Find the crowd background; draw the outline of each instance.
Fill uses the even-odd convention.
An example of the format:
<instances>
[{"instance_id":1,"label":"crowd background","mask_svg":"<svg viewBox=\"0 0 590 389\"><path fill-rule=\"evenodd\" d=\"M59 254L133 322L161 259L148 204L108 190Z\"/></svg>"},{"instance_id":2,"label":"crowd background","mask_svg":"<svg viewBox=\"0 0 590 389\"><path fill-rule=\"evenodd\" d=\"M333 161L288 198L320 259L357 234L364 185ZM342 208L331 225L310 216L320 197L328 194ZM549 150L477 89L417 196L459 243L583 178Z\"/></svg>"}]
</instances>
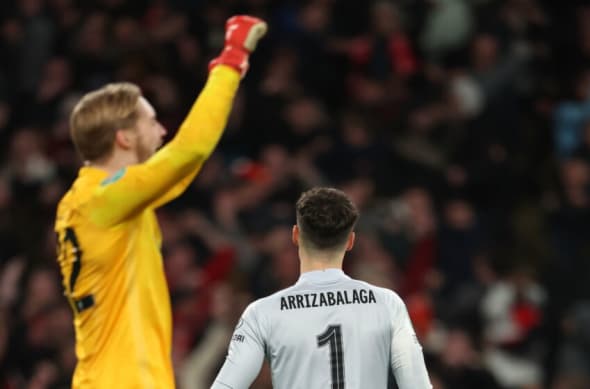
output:
<instances>
[{"instance_id":1,"label":"crowd background","mask_svg":"<svg viewBox=\"0 0 590 389\"><path fill-rule=\"evenodd\" d=\"M75 361L71 311L63 295L55 255L53 219L57 202L73 180L81 164L68 137L68 114L80 95L109 81L125 80L139 84L172 136L204 83L208 62L222 47L224 22L233 13L249 13L267 19L271 30L255 53L221 144L187 193L158 213L164 235L163 254L172 299L174 322L173 359L180 389L207 388L223 360L233 326L247 303L294 283L298 276L297 252L290 241L295 201L302 190L319 184L345 189L361 210L356 248L346 256L345 270L350 275L397 291L406 301L436 389L590 389L590 163L590 6L580 1L501 0L409 0L387 1L330 0L18 0L0 2L0 389L68 388ZM253 387L271 388L267 366Z\"/></svg>"}]
</instances>

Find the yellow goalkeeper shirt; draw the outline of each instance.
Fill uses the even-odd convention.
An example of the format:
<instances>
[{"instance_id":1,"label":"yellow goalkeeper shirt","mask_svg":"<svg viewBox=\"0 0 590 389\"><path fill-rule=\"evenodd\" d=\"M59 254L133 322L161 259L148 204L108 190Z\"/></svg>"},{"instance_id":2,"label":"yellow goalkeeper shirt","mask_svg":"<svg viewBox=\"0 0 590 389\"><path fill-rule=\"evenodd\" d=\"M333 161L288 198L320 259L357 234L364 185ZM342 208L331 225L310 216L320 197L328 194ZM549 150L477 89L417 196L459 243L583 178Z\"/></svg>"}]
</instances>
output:
<instances>
[{"instance_id":1,"label":"yellow goalkeeper shirt","mask_svg":"<svg viewBox=\"0 0 590 389\"><path fill-rule=\"evenodd\" d=\"M125 389L144 388L174 388L174 376L171 361L171 344L172 330L170 301L160 252L161 236L154 209L181 194L188 186L216 145L224 129L239 82L239 73L225 66L217 66L211 73L207 83L175 137L145 163L129 166L110 176L105 171L89 166L81 168L75 182L59 203L55 226L58 237L58 261L60 265L65 293L74 310L77 364L72 383L73 388Z\"/></svg>"}]
</instances>

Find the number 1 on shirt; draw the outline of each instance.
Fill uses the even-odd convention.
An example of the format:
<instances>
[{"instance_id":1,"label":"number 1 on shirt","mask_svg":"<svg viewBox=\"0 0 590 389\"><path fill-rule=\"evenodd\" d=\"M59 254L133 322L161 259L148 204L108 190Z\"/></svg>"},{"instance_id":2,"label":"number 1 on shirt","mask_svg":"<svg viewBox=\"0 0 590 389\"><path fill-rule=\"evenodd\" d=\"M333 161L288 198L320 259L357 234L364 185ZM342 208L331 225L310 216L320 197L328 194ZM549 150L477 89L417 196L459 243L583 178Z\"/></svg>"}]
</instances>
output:
<instances>
[{"instance_id":1,"label":"number 1 on shirt","mask_svg":"<svg viewBox=\"0 0 590 389\"><path fill-rule=\"evenodd\" d=\"M330 325L323 333L317 336L317 341L318 347L322 347L329 343L330 351L330 365L332 381L331 389L345 389L344 380L344 371L343 348L341 330L341 325Z\"/></svg>"},{"instance_id":2,"label":"number 1 on shirt","mask_svg":"<svg viewBox=\"0 0 590 389\"><path fill-rule=\"evenodd\" d=\"M85 307L77 308L77 301L74 300L73 295L74 288L81 269L82 252L79 245L77 236L72 227L67 227L64 232L63 241L59 243L59 235L58 238L58 242L60 245L59 251L62 251L63 260L67 260L68 256L66 246L67 242L70 242L74 258L72 261L72 268L69 279L68 287L66 291L66 294L75 312L79 312Z\"/></svg>"}]
</instances>

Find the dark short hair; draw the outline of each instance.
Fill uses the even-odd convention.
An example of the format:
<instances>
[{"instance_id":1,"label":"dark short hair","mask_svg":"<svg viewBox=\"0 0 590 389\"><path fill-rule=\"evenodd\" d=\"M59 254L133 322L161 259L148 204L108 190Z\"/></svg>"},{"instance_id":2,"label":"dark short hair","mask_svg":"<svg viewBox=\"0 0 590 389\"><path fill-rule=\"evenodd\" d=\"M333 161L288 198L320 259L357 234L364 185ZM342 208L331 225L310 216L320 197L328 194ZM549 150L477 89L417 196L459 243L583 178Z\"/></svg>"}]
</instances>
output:
<instances>
[{"instance_id":1,"label":"dark short hair","mask_svg":"<svg viewBox=\"0 0 590 389\"><path fill-rule=\"evenodd\" d=\"M296 212L297 222L300 232L300 237L303 245L314 249L325 250L338 248L345 243L359 216L358 210L345 193L339 190L332 188L319 187L308 190L301 195L296 204Z\"/></svg>"}]
</instances>

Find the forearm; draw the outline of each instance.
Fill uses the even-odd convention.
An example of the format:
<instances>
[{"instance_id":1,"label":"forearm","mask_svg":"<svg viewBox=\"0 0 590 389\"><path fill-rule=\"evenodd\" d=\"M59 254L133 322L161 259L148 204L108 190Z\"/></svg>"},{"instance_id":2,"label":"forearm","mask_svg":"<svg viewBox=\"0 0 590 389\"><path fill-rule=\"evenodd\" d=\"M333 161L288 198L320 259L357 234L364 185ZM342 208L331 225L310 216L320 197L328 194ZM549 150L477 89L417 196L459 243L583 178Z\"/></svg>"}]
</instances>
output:
<instances>
[{"instance_id":1,"label":"forearm","mask_svg":"<svg viewBox=\"0 0 590 389\"><path fill-rule=\"evenodd\" d=\"M213 68L205 85L174 138L163 148L150 159L146 164L156 166L166 162L166 166L159 166L164 169L163 173L170 171L176 175L174 183L187 177L197 169L210 156L222 135L239 85L240 77L238 71L226 66L218 66Z\"/></svg>"},{"instance_id":2,"label":"forearm","mask_svg":"<svg viewBox=\"0 0 590 389\"><path fill-rule=\"evenodd\" d=\"M429 378L425 364L422 349L415 338L415 335L404 338L399 338L396 347L396 351L392 356L392 369L399 389L431 389L432 385L430 383Z\"/></svg>"},{"instance_id":3,"label":"forearm","mask_svg":"<svg viewBox=\"0 0 590 389\"><path fill-rule=\"evenodd\" d=\"M263 360L262 358L250 358L239 361L233 361L228 356L222 368L211 387L211 389L245 389L249 388L259 374Z\"/></svg>"},{"instance_id":4,"label":"forearm","mask_svg":"<svg viewBox=\"0 0 590 389\"><path fill-rule=\"evenodd\" d=\"M157 208L175 199L181 195L188 188L195 178L201 169L203 165L201 163L197 163L191 172L183 178L175 185L171 189L155 200L155 202L150 206L153 208Z\"/></svg>"},{"instance_id":5,"label":"forearm","mask_svg":"<svg viewBox=\"0 0 590 389\"><path fill-rule=\"evenodd\" d=\"M200 161L207 159L214 149L222 135L239 85L240 75L236 70L226 66L217 66L211 70L207 83L197 99L173 140L168 145L182 154L187 155L189 159Z\"/></svg>"}]
</instances>

